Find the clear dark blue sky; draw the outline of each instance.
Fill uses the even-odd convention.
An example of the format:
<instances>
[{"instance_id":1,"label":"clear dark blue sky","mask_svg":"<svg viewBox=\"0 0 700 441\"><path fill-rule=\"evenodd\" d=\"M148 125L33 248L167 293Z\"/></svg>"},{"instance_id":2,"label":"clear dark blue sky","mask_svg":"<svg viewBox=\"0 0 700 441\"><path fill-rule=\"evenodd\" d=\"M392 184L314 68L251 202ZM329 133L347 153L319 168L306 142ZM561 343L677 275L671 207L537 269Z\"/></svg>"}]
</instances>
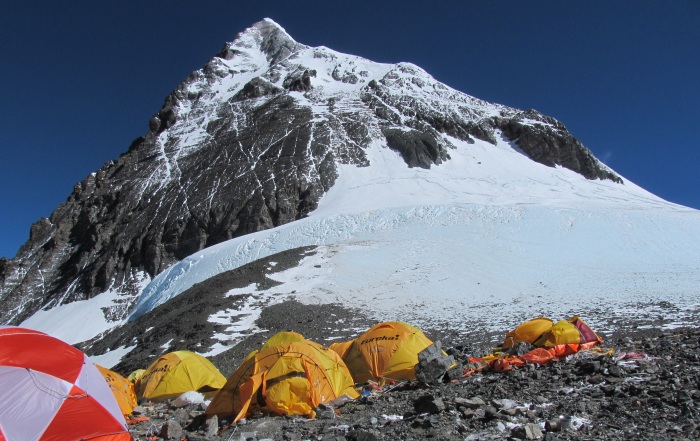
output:
<instances>
[{"instance_id":1,"label":"clear dark blue sky","mask_svg":"<svg viewBox=\"0 0 700 441\"><path fill-rule=\"evenodd\" d=\"M126 150L133 139L146 133L148 119L158 111L168 93L191 72L199 68L240 31L265 17L271 17L299 42L313 46L321 45L380 62L413 62L447 85L482 99L523 109L534 108L563 122L593 153L625 178L672 202L700 209L700 140L700 3L696 0L655 1L591 0L577 2L547 1L320 1L170 1L6 0L0 7L0 150L0 256L12 257L27 239L30 225L41 217L47 217L70 193L74 184Z\"/></svg>"}]
</instances>

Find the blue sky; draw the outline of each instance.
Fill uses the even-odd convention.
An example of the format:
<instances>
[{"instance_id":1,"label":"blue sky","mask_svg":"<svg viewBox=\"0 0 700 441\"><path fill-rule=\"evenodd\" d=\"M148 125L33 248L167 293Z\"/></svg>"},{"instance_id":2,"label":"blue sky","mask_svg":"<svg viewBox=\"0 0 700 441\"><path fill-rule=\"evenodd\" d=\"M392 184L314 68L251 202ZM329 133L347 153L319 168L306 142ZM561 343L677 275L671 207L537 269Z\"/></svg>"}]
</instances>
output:
<instances>
[{"instance_id":1,"label":"blue sky","mask_svg":"<svg viewBox=\"0 0 700 441\"><path fill-rule=\"evenodd\" d=\"M46 217L69 196L74 184L126 150L133 139L146 133L148 119L159 110L167 94L192 71L200 68L236 34L265 16L277 21L297 41L312 46L324 46L380 62L413 62L447 85L479 98L523 109L534 108L563 122L596 156L627 179L672 202L700 209L700 143L696 132L700 125L700 3L694 0L660 1L478 1L386 2L270 1L247 5L239 1L123 1L117 2L8 0L0 8L0 83L3 89L0 108L0 256L12 257L27 239L30 225L41 217Z\"/></svg>"}]
</instances>

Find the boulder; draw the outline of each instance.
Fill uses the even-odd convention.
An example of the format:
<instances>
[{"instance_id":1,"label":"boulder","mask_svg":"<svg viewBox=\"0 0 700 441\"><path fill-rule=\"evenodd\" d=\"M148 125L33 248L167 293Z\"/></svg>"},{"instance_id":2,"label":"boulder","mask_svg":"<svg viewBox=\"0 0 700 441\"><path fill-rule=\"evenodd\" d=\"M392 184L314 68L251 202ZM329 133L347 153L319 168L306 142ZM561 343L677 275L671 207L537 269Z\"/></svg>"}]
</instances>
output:
<instances>
[{"instance_id":1,"label":"boulder","mask_svg":"<svg viewBox=\"0 0 700 441\"><path fill-rule=\"evenodd\" d=\"M445 410L445 405L442 399L438 397L431 395L423 395L413 402L416 413L421 414L427 413L432 414L437 414Z\"/></svg>"},{"instance_id":2,"label":"boulder","mask_svg":"<svg viewBox=\"0 0 700 441\"><path fill-rule=\"evenodd\" d=\"M426 384L439 384L443 382L443 378L448 370L455 364L454 358L445 354L441 349L441 343L437 341L426 348L418 354L418 363L415 367L416 377L417 380Z\"/></svg>"},{"instance_id":3,"label":"boulder","mask_svg":"<svg viewBox=\"0 0 700 441\"><path fill-rule=\"evenodd\" d=\"M205 421L204 427L205 435L207 439L213 439L218 432L219 427L218 421L218 417L215 415Z\"/></svg>"},{"instance_id":4,"label":"boulder","mask_svg":"<svg viewBox=\"0 0 700 441\"><path fill-rule=\"evenodd\" d=\"M181 440L183 433L183 429L177 421L173 420L167 420L161 427L159 435L162 438L167 440L172 439Z\"/></svg>"}]
</instances>

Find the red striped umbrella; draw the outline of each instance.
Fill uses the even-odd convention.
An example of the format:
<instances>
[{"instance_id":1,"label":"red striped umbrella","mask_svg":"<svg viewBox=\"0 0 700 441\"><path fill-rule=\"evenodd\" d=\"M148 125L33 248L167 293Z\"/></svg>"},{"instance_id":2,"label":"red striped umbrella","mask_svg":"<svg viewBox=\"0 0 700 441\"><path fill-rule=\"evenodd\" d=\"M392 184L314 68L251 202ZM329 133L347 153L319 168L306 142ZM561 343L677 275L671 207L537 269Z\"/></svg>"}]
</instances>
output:
<instances>
[{"instance_id":1,"label":"red striped umbrella","mask_svg":"<svg viewBox=\"0 0 700 441\"><path fill-rule=\"evenodd\" d=\"M132 439L118 405L103 376L84 353L62 341L37 331L16 327L0 327L0 441L58 441L69 440L128 441Z\"/></svg>"}]
</instances>

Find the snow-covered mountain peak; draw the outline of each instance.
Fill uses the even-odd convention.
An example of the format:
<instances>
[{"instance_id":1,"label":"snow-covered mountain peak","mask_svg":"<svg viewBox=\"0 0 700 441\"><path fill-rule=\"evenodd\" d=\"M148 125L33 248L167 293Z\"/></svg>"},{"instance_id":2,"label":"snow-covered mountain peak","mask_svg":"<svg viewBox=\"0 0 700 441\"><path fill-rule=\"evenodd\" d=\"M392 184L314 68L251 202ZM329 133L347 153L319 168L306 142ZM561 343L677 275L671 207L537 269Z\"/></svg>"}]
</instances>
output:
<instances>
[{"instance_id":1,"label":"snow-covered mountain peak","mask_svg":"<svg viewBox=\"0 0 700 441\"><path fill-rule=\"evenodd\" d=\"M296 42L282 27L271 19L267 18L254 24L249 28L237 35L234 41L228 44L226 50L231 51L225 54L224 58L229 58L237 52L258 51L264 55L271 65L283 60L300 47L306 47Z\"/></svg>"},{"instance_id":2,"label":"snow-covered mountain peak","mask_svg":"<svg viewBox=\"0 0 700 441\"><path fill-rule=\"evenodd\" d=\"M581 201L596 201L595 210L619 206L624 210L668 205L628 184L598 160L556 120L533 110L523 111L480 100L442 84L418 66L408 63L385 64L322 47L310 47L297 42L277 23L267 19L252 25L179 85L150 120L147 133L133 142L128 151L85 179L48 220L35 223L31 239L12 260L0 267L0 321L17 324L41 308L89 299L108 290L118 301L106 310L110 320L123 320L147 281L158 276L147 292L152 299L166 299L164 287L178 271L186 271L201 251L239 237L241 248L222 248L224 264L214 266L227 269L289 246L328 244L360 234L363 238L422 213L452 213L452 207L470 205L453 218L462 222L474 213L500 213L504 210L478 207L511 207L517 214L524 205L539 205L558 210L582 206ZM181 276L166 292L173 293L186 286ZM290 236L278 234L286 224L304 229L284 229ZM365 193L383 198L356 197ZM486 226L493 219L486 217L480 220ZM381 227L361 224L378 221Z\"/></svg>"}]
</instances>

